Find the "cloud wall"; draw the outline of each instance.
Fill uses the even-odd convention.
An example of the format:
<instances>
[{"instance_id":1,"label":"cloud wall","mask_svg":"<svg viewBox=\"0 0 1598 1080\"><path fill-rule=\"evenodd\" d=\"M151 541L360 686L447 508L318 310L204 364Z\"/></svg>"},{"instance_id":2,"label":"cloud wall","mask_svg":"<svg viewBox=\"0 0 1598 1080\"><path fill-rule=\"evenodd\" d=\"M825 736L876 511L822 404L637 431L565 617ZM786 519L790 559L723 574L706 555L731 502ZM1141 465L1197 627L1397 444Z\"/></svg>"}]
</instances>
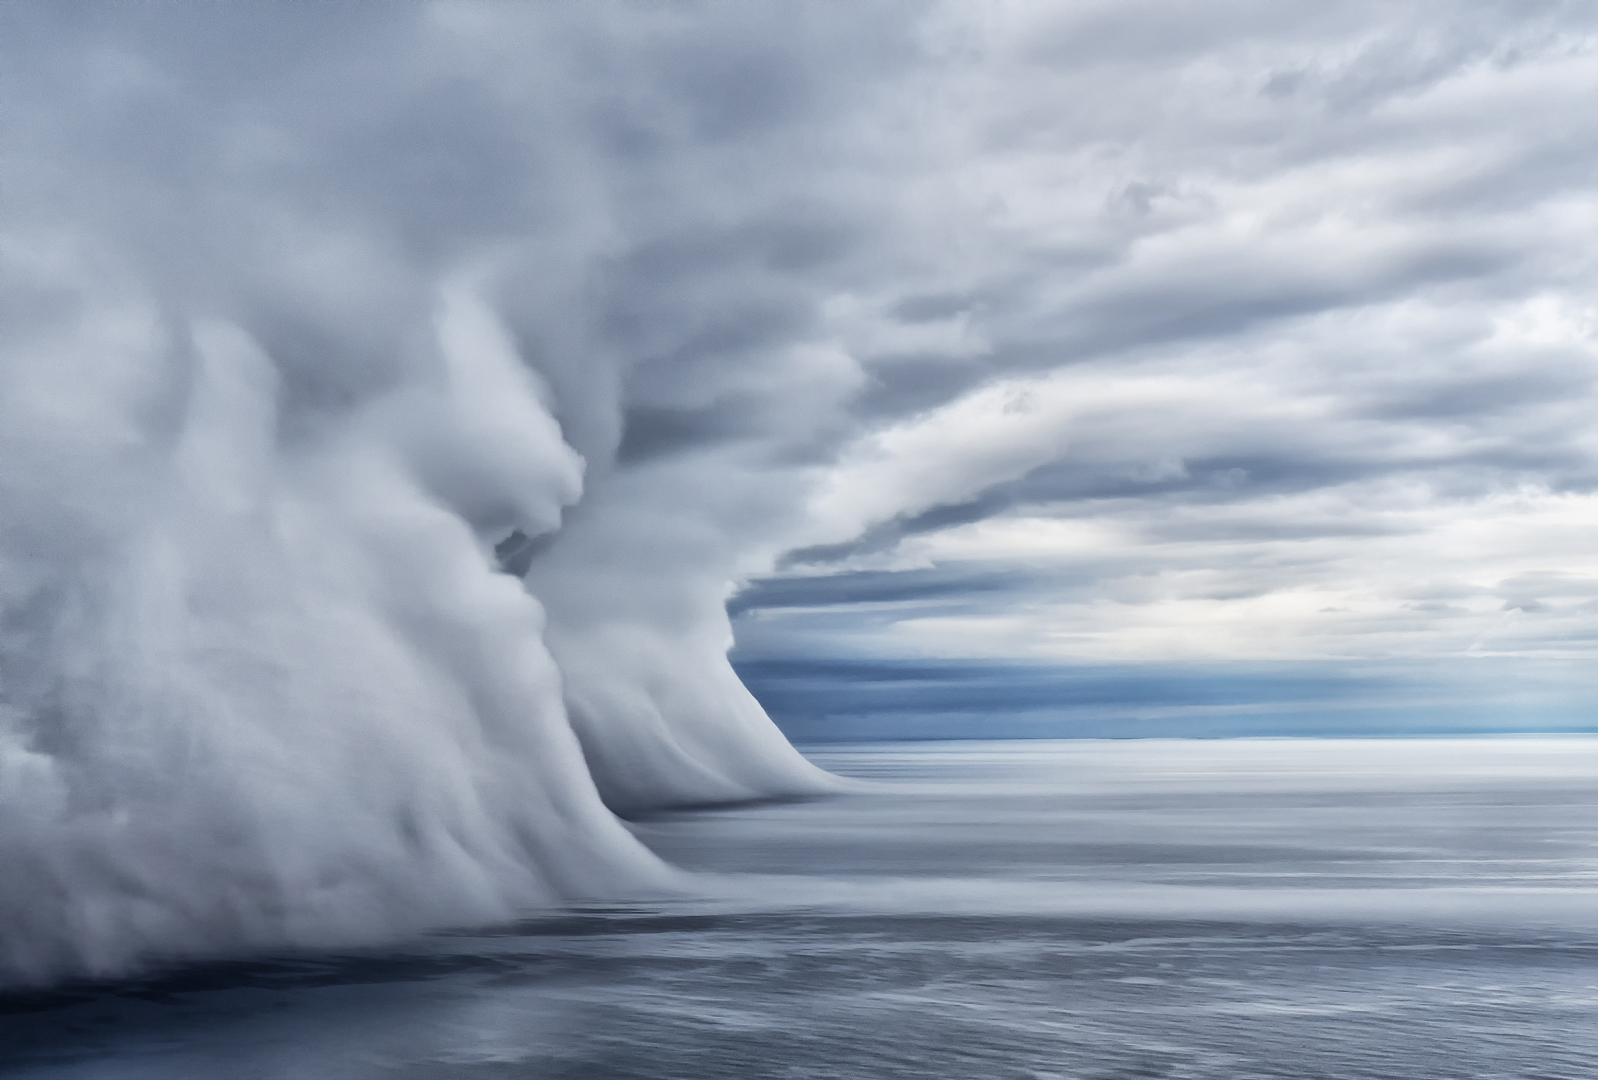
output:
<instances>
[{"instance_id":1,"label":"cloud wall","mask_svg":"<svg viewBox=\"0 0 1598 1080\"><path fill-rule=\"evenodd\" d=\"M508 918L526 906L684 887L618 823L613 810L830 790L833 781L794 752L730 670L724 598L737 566L739 525L774 502L738 462L651 466L650 415L670 440L674 413L713 413L729 402L832 401L856 375L829 360L788 370L784 337L813 307L777 264L812 257L788 190L753 190L742 207L694 187L720 146L787 116L780 71L769 102L728 101L702 68L755 62L702 35L696 18L599 8L588 14L479 5L340 6L318 11L23 6L6 9L11 112L3 245L9 301L0 384L0 703L0 980L114 973L140 961L251 948L352 943L436 925ZM692 298L733 272L746 279L725 313ZM769 453L813 435L804 410L764 438ZM698 236L729 247L696 270Z\"/></svg>"}]
</instances>

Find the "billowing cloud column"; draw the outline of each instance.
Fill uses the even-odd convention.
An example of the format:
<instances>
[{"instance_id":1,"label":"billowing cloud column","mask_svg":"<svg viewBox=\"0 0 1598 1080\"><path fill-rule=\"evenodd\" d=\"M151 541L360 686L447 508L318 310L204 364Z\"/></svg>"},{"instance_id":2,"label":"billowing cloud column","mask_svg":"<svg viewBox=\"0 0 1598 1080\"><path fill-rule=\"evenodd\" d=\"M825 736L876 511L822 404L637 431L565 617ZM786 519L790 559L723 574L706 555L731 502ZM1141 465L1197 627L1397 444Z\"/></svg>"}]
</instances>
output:
<instances>
[{"instance_id":1,"label":"billowing cloud column","mask_svg":"<svg viewBox=\"0 0 1598 1080\"><path fill-rule=\"evenodd\" d=\"M506 917L525 904L663 886L670 878L601 805L565 716L560 672L544 645L542 606L493 562L487 543L500 530L551 531L581 491L582 460L564 444L527 368L496 339L491 315L467 293L451 288L405 329L415 354L393 364L381 389L345 404L338 422L308 438L284 438L297 421L272 359L244 329L223 320L168 321L136 297L79 291L81 318L12 349L1 366L6 509L0 600L5 610L5 714L1 735L0 968L8 978L118 969L139 956L370 939L431 924Z\"/></svg>"},{"instance_id":2,"label":"billowing cloud column","mask_svg":"<svg viewBox=\"0 0 1598 1080\"><path fill-rule=\"evenodd\" d=\"M681 881L632 838L609 809L826 791L830 781L788 746L727 667L725 598L740 544L706 520L667 490L652 504L616 468L636 353L602 332L603 306L585 291L630 245L614 206L630 200L594 179L625 177L593 147L604 88L549 73L608 32L604 12L571 21L488 4L333 10L316 19L154 6L143 11L7 9L4 96L17 103L0 243L7 294L0 366L0 984L123 970L151 958L378 939L423 927L505 918L531 905L679 888ZM635 203L667 228L690 228L696 196L665 191L645 171ZM538 548L529 588L495 553L513 535Z\"/></svg>"}]
</instances>

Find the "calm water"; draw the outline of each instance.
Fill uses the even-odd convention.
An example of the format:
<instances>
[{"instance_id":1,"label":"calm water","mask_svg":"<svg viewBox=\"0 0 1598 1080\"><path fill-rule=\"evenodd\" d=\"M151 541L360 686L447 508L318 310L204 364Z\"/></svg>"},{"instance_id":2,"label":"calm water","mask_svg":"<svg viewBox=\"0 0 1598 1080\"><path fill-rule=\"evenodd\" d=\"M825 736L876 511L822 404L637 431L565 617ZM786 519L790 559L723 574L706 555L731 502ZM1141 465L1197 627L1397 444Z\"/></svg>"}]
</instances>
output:
<instances>
[{"instance_id":1,"label":"calm water","mask_svg":"<svg viewBox=\"0 0 1598 1080\"><path fill-rule=\"evenodd\" d=\"M1069 742L858 747L814 752L823 766L876 784L831 800L677 814L636 823L640 837L676 863L701 871L702 898L549 913L491 931L442 934L382 952L291 957L188 968L140 981L0 999L0 1061L7 1076L47 1078L854 1078L1583 1078L1598 1077L1598 738L1398 741Z\"/></svg>"}]
</instances>

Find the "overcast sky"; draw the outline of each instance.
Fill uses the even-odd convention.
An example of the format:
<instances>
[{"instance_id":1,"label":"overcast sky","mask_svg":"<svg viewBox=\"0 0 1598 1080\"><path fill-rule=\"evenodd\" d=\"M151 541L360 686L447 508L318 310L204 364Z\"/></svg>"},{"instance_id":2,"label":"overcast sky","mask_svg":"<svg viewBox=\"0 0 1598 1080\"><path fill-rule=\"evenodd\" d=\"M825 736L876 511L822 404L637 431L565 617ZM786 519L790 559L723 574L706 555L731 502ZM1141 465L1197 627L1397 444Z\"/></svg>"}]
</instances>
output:
<instances>
[{"instance_id":1,"label":"overcast sky","mask_svg":"<svg viewBox=\"0 0 1598 1080\"><path fill-rule=\"evenodd\" d=\"M829 337L870 372L863 401L895 413L885 426L846 444L811 500L805 541L735 602L741 654L752 658L871 657L1027 660L1087 669L1074 681L1017 667L919 666L917 712L960 711L917 728L948 733L993 707L1027 710L1029 730L1113 730L1210 731L1593 725L1590 662L1598 629L1598 500L1594 500L1598 60L1591 9L1569 4L954 4L918 24L918 56L867 111L882 154L904 166L893 241L905 262L822 305ZM816 678L862 682L873 708L797 694L795 667L745 669L776 707L844 716L911 699L860 668L815 666Z\"/></svg>"},{"instance_id":2,"label":"overcast sky","mask_svg":"<svg viewBox=\"0 0 1598 1080\"><path fill-rule=\"evenodd\" d=\"M633 543L679 547L651 573L731 598L737 661L778 718L800 735L1297 731L1592 726L1598 615L1598 356L1598 9L1574 2L1077 2L597 4L7 5L9 117L8 264L18 326L46 310L55 277L125 281L188 311L226 310L283 368L291 396L314 403L354 392L317 365L318 350L382 351L392 297L467 268L547 387L565 438L587 462L586 493L570 518L650 507Z\"/></svg>"}]
</instances>

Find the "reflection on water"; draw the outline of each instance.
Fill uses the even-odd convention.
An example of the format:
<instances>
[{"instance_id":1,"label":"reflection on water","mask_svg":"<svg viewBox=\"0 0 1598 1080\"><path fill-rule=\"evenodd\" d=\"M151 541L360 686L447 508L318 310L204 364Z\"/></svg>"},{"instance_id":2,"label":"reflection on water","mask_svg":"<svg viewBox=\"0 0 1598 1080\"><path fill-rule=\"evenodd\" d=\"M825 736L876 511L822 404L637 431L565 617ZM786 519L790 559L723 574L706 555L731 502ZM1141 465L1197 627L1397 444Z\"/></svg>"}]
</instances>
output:
<instances>
[{"instance_id":1,"label":"reflection on water","mask_svg":"<svg viewBox=\"0 0 1598 1080\"><path fill-rule=\"evenodd\" d=\"M846 748L814 754L828 768L881 783L835 799L666 815L634 823L639 836L671 859L703 872L704 899L547 913L491 930L440 934L390 950L200 965L136 981L0 998L0 1051L11 1075L43 1078L690 1077L1168 1077L1172 1078L1591 1077L1598 1073L1598 739L1296 741L950 744Z\"/></svg>"}]
</instances>

